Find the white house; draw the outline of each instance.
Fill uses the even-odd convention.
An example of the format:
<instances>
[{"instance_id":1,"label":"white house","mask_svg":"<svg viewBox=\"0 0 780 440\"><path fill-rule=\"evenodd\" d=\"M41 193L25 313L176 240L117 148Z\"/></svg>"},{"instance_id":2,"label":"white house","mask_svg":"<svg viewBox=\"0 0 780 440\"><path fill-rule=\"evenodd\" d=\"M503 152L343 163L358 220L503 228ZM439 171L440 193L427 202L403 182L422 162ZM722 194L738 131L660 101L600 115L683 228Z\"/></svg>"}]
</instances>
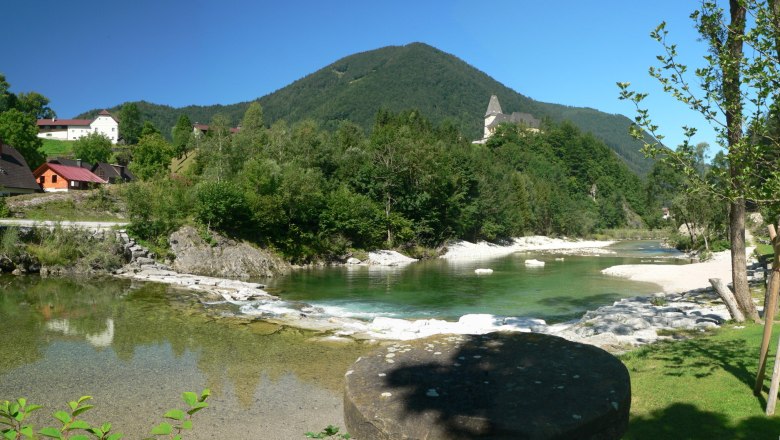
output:
<instances>
[{"instance_id":1,"label":"white house","mask_svg":"<svg viewBox=\"0 0 780 440\"><path fill-rule=\"evenodd\" d=\"M38 119L37 124L39 130L38 137L47 139L68 140L76 140L90 133L95 132L101 133L110 139L113 145L117 143L119 136L118 121L107 110L102 110L95 119Z\"/></svg>"}]
</instances>

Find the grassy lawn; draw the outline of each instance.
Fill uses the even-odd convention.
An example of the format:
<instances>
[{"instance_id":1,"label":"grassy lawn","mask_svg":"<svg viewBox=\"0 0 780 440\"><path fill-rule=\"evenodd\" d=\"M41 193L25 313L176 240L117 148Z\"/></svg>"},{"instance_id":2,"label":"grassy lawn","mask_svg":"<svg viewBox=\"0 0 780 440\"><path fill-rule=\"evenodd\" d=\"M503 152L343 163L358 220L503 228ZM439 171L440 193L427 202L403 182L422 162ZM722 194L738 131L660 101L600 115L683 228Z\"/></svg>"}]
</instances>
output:
<instances>
[{"instance_id":1,"label":"grassy lawn","mask_svg":"<svg viewBox=\"0 0 780 440\"><path fill-rule=\"evenodd\" d=\"M752 390L757 370L759 350L763 329L761 325L747 324L743 329L727 326L711 335L683 341L659 343L636 350L620 357L630 372L632 384L632 403L630 424L625 439L776 439L780 437L780 415L767 417L764 412L776 345L776 336L770 345L770 360L763 394L760 398L753 395ZM776 323L776 330L780 329L780 323Z\"/></svg>"},{"instance_id":2,"label":"grassy lawn","mask_svg":"<svg viewBox=\"0 0 780 440\"><path fill-rule=\"evenodd\" d=\"M66 141L50 139L43 139L43 145L42 150L44 154L47 158L67 155L72 152L73 145L73 141Z\"/></svg>"}]
</instances>

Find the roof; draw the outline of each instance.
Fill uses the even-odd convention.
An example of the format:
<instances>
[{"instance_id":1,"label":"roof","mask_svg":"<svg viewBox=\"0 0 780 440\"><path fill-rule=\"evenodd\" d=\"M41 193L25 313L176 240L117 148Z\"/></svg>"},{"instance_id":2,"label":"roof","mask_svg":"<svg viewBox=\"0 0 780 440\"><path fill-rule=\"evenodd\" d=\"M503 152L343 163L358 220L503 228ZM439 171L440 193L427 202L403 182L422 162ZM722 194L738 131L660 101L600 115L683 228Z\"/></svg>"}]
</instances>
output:
<instances>
[{"instance_id":1,"label":"roof","mask_svg":"<svg viewBox=\"0 0 780 440\"><path fill-rule=\"evenodd\" d=\"M114 182L119 180L124 181L130 181L135 180L134 176L125 166L108 164L104 162L99 162L92 168L92 172L99 176L103 176L108 182Z\"/></svg>"},{"instance_id":2,"label":"roof","mask_svg":"<svg viewBox=\"0 0 780 440\"><path fill-rule=\"evenodd\" d=\"M84 126L89 126L93 120L85 119L58 119L37 119L37 126L62 126L64 125L69 126L73 125Z\"/></svg>"},{"instance_id":3,"label":"roof","mask_svg":"<svg viewBox=\"0 0 780 440\"><path fill-rule=\"evenodd\" d=\"M496 95L491 95L488 107L486 112L485 117L489 116L493 114L503 114L500 104Z\"/></svg>"},{"instance_id":4,"label":"roof","mask_svg":"<svg viewBox=\"0 0 780 440\"><path fill-rule=\"evenodd\" d=\"M60 119L54 118L52 119L37 119L37 126L61 126L65 125L70 126L74 125L77 126L89 126L95 119ZM108 116L118 122L118 121L111 113L104 109L97 115L102 116Z\"/></svg>"},{"instance_id":5,"label":"roof","mask_svg":"<svg viewBox=\"0 0 780 440\"><path fill-rule=\"evenodd\" d=\"M201 131L202 132L206 132L210 130L210 129L209 125L205 124L195 123L194 125L193 123L193 128ZM230 133L236 133L240 131L240 127L233 127L229 128Z\"/></svg>"},{"instance_id":6,"label":"roof","mask_svg":"<svg viewBox=\"0 0 780 440\"><path fill-rule=\"evenodd\" d=\"M47 161L50 163L83 168L91 170L93 169L93 165L84 161L81 161L77 159L72 159L60 157Z\"/></svg>"},{"instance_id":7,"label":"roof","mask_svg":"<svg viewBox=\"0 0 780 440\"><path fill-rule=\"evenodd\" d=\"M0 156L0 187L26 189L40 190L40 187L37 183L34 176L24 158L14 147L4 144L0 144L1 153Z\"/></svg>"},{"instance_id":8,"label":"roof","mask_svg":"<svg viewBox=\"0 0 780 440\"><path fill-rule=\"evenodd\" d=\"M511 115L501 114L496 115L496 117L488 126L489 128L505 122L523 124L529 127L534 128L539 128L540 124L540 120L535 118L531 114L527 113L513 112Z\"/></svg>"},{"instance_id":9,"label":"roof","mask_svg":"<svg viewBox=\"0 0 780 440\"><path fill-rule=\"evenodd\" d=\"M47 167L63 178L70 181L91 182L104 184L108 182L97 176L88 169L52 163L44 163L33 172L34 176L39 176L44 172Z\"/></svg>"}]
</instances>

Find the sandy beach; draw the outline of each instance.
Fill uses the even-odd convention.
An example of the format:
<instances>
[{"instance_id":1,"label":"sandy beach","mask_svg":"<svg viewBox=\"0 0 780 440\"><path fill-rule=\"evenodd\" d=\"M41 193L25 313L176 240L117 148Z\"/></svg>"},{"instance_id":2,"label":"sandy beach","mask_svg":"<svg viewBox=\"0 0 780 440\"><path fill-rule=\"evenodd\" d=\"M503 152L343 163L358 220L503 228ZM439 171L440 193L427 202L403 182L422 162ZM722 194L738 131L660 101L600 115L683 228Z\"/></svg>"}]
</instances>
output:
<instances>
[{"instance_id":1,"label":"sandy beach","mask_svg":"<svg viewBox=\"0 0 780 440\"><path fill-rule=\"evenodd\" d=\"M704 262L682 265L661 265L657 264L649 265L640 264L615 266L604 269L602 273L606 275L621 277L636 281L650 282L659 285L663 293L679 293L691 290L710 287L709 278L722 278L727 284L731 282L731 262L730 251L723 251L714 254L712 259ZM752 254L754 247L749 247L746 252L748 256Z\"/></svg>"}]
</instances>

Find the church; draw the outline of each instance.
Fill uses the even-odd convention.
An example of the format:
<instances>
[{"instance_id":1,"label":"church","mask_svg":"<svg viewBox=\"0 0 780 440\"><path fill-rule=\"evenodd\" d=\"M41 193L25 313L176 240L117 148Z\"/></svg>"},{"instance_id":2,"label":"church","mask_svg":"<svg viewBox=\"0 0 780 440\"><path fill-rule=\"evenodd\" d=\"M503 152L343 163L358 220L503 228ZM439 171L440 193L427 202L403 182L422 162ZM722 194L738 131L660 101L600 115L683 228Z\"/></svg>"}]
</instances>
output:
<instances>
[{"instance_id":1,"label":"church","mask_svg":"<svg viewBox=\"0 0 780 440\"><path fill-rule=\"evenodd\" d=\"M484 119L484 129L483 138L472 142L475 144L484 144L494 132L497 126L502 123L507 123L520 124L528 128L532 131L538 131L540 126L540 121L528 113L514 112L511 114L503 114L500 104L496 95L491 95L490 99Z\"/></svg>"}]
</instances>

